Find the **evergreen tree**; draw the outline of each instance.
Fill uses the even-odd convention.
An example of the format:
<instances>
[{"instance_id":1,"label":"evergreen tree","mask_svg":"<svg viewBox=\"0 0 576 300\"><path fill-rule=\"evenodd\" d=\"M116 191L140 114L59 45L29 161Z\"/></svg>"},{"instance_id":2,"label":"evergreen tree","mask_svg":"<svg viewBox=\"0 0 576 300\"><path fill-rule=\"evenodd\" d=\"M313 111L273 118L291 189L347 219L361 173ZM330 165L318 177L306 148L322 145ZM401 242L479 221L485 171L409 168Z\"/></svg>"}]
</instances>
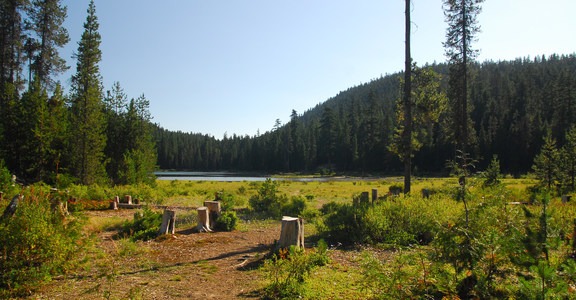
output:
<instances>
[{"instance_id":1,"label":"evergreen tree","mask_svg":"<svg viewBox=\"0 0 576 300\"><path fill-rule=\"evenodd\" d=\"M101 59L101 52L100 48L101 38L98 31L99 25L93 0L92 0L87 11L88 15L84 25L84 29L75 58L77 59L77 72L72 78L71 115L71 123L72 129L70 134L71 162L71 172L83 184L102 182L105 178L104 161L105 163L104 148L106 143L105 128L105 121L103 112L102 89L101 78L99 70L99 63Z\"/></svg>"},{"instance_id":2,"label":"evergreen tree","mask_svg":"<svg viewBox=\"0 0 576 300\"><path fill-rule=\"evenodd\" d=\"M58 187L60 182L59 180L60 174L68 172L67 165L69 165L66 159L67 139L67 134L69 131L69 117L65 99L60 85L57 83L53 93L48 102L48 114L46 124L46 130L49 135L47 141L49 145L47 152L47 161L46 170L49 171L48 175L49 177L45 181L49 183L55 183L56 187Z\"/></svg>"},{"instance_id":3,"label":"evergreen tree","mask_svg":"<svg viewBox=\"0 0 576 300\"><path fill-rule=\"evenodd\" d=\"M451 102L453 128L453 132L457 148L463 152L467 153L470 140L470 126L468 93L469 79L469 65L477 55L477 50L472 49L471 44L475 39L475 35L479 32L480 28L477 24L477 17L481 10L480 4L485 0L443 0L445 20L448 24L448 28L446 34L446 41L444 45L450 68L448 96Z\"/></svg>"},{"instance_id":4,"label":"evergreen tree","mask_svg":"<svg viewBox=\"0 0 576 300\"><path fill-rule=\"evenodd\" d=\"M32 0L28 14L29 22L28 27L36 36L36 41L28 40L28 52L37 52L33 55L29 55L32 61L30 67L33 71L34 75L38 77L44 87L53 88L53 80L51 76L60 74L68 69L66 62L58 53L58 48L65 46L69 41L68 31L62 25L67 15L67 8L61 4L61 0Z\"/></svg>"},{"instance_id":5,"label":"evergreen tree","mask_svg":"<svg viewBox=\"0 0 576 300\"><path fill-rule=\"evenodd\" d=\"M550 130L544 138L544 144L542 147L540 152L534 159L533 169L537 177L541 182L549 191L559 179L559 152L557 148L555 139L552 136Z\"/></svg>"},{"instance_id":6,"label":"evergreen tree","mask_svg":"<svg viewBox=\"0 0 576 300\"><path fill-rule=\"evenodd\" d=\"M107 91L107 95L104 100L105 105L106 131L106 141L105 154L109 161L106 167L108 175L112 181L117 183L120 181L119 176L119 167L123 160L126 147L126 124L127 106L128 104L126 95L119 82L115 82L111 91Z\"/></svg>"},{"instance_id":7,"label":"evergreen tree","mask_svg":"<svg viewBox=\"0 0 576 300\"><path fill-rule=\"evenodd\" d=\"M157 153L152 134L151 116L149 112L149 102L143 94L139 98L131 100L126 114L126 122L125 124L126 130L124 138L124 147L123 160L119 172L120 183L129 184L144 183L149 184L153 184L155 179L153 172L156 166L157 157Z\"/></svg>"},{"instance_id":8,"label":"evergreen tree","mask_svg":"<svg viewBox=\"0 0 576 300\"><path fill-rule=\"evenodd\" d=\"M565 181L563 185L570 191L574 191L576 187L576 125L572 125L572 127L566 132L565 143L563 147L561 152L562 172L565 176Z\"/></svg>"},{"instance_id":9,"label":"evergreen tree","mask_svg":"<svg viewBox=\"0 0 576 300\"><path fill-rule=\"evenodd\" d=\"M326 106L323 112L322 117L320 121L320 133L318 146L318 155L319 163L323 164L327 164L330 169L334 160L336 148L336 117L334 112L332 108Z\"/></svg>"},{"instance_id":10,"label":"evergreen tree","mask_svg":"<svg viewBox=\"0 0 576 300\"><path fill-rule=\"evenodd\" d=\"M6 84L13 84L18 91L22 85L21 74L23 53L23 45L22 41L23 33L23 27L22 14L27 6L27 0L2 0L0 3L0 96L3 101L0 105L1 108L7 103L8 99L5 99L5 93L10 91L6 89Z\"/></svg>"},{"instance_id":11,"label":"evergreen tree","mask_svg":"<svg viewBox=\"0 0 576 300\"><path fill-rule=\"evenodd\" d=\"M425 145L433 147L435 134L434 129L439 123L442 116L446 109L446 96L440 87L441 76L429 68L413 69L412 87L413 86L411 93L412 121L413 130L411 131L410 140L411 153L416 153ZM403 110L397 108L397 127L394 136L394 142L388 146L388 150L399 156L401 160L406 160L405 154L407 154L405 138L405 115ZM403 105L399 100L398 106Z\"/></svg>"}]
</instances>

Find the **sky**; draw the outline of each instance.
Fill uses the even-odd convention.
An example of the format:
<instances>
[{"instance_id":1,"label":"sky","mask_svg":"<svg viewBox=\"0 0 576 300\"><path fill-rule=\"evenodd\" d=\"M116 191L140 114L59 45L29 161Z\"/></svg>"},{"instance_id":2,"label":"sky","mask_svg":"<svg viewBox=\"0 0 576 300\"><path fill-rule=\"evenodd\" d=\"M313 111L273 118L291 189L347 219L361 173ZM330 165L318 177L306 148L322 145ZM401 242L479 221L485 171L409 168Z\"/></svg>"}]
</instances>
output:
<instances>
[{"instance_id":1,"label":"sky","mask_svg":"<svg viewBox=\"0 0 576 300\"><path fill-rule=\"evenodd\" d=\"M278 118L284 125L294 109L300 114L351 87L403 70L404 62L404 0L398 0L277 0L95 0L96 12L100 25L102 58L100 69L105 90L110 90L114 82L119 82L130 99L144 94L149 101L153 122L168 130L207 134L220 139L225 135L253 136L271 130ZM481 51L477 61L495 61L554 54L572 54L576 52L576 0L486 0L477 19L482 29L472 47ZM412 58L418 65L446 61L443 44L446 29L441 0L412 0ZM89 0L62 0L68 9L68 17L65 22L71 41L59 52L71 68L61 76L62 85L69 90L70 78L76 71L76 62L72 57L77 50L86 17Z\"/></svg>"}]
</instances>

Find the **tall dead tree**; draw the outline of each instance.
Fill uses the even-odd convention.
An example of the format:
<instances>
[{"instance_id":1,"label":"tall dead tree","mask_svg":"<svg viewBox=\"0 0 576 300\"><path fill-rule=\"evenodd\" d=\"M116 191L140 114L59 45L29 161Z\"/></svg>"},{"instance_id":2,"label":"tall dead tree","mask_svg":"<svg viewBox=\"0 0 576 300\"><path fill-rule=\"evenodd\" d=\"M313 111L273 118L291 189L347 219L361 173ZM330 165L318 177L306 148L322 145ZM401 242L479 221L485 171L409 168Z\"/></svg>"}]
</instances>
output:
<instances>
[{"instance_id":1,"label":"tall dead tree","mask_svg":"<svg viewBox=\"0 0 576 300\"><path fill-rule=\"evenodd\" d=\"M405 0L405 62L404 85L403 97L404 117L404 124L403 139L405 153L404 156L404 193L406 194L410 193L411 187L411 169L412 147L412 125L413 127L412 116L411 89L411 70L412 66L411 49L411 29L410 0Z\"/></svg>"}]
</instances>

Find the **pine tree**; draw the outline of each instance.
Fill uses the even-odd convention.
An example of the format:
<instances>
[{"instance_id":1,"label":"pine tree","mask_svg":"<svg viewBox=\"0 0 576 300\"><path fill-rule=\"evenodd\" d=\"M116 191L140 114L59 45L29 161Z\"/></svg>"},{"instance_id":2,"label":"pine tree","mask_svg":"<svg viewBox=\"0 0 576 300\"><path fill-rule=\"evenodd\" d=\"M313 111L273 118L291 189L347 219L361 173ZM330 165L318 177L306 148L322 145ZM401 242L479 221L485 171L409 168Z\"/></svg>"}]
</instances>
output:
<instances>
[{"instance_id":1,"label":"pine tree","mask_svg":"<svg viewBox=\"0 0 576 300\"><path fill-rule=\"evenodd\" d=\"M544 137L544 144L541 149L540 153L534 158L534 164L532 168L535 172L536 176L541 182L541 184L549 190L552 188L559 177L559 152L557 148L555 139L552 136L551 132L547 132L549 133Z\"/></svg>"},{"instance_id":2,"label":"pine tree","mask_svg":"<svg viewBox=\"0 0 576 300\"><path fill-rule=\"evenodd\" d=\"M156 148L152 133L151 116L149 112L149 101L142 94L137 100L132 99L129 104L126 114L125 123L124 149L123 158L119 172L120 183L129 184L144 183L149 184L153 184L155 180L153 173L156 166L157 156Z\"/></svg>"},{"instance_id":3,"label":"pine tree","mask_svg":"<svg viewBox=\"0 0 576 300\"><path fill-rule=\"evenodd\" d=\"M22 40L23 34L23 27L22 14L27 6L27 1L23 0L4 0L0 2L0 97L3 101L0 105L0 107L4 106L8 100L4 100L7 91L6 84L13 84L19 91L22 84L21 76L23 52L23 44Z\"/></svg>"},{"instance_id":4,"label":"pine tree","mask_svg":"<svg viewBox=\"0 0 576 300\"><path fill-rule=\"evenodd\" d=\"M566 133L565 144L562 148L561 154L562 158L561 162L562 172L565 176L565 181L563 185L570 191L574 191L576 187L576 125L573 125Z\"/></svg>"},{"instance_id":5,"label":"pine tree","mask_svg":"<svg viewBox=\"0 0 576 300\"><path fill-rule=\"evenodd\" d=\"M28 25L29 29L35 34L35 40L30 39L27 43L29 52L34 52L36 54L28 53L32 61L30 67L33 71L34 75L38 77L43 86L50 89L54 87L54 84L52 76L60 74L68 69L66 62L58 53L58 48L65 46L69 41L68 31L62 25L67 15L67 8L61 4L61 0L33 0L28 13L29 20Z\"/></svg>"},{"instance_id":6,"label":"pine tree","mask_svg":"<svg viewBox=\"0 0 576 300\"><path fill-rule=\"evenodd\" d=\"M104 148L106 143L105 128L105 121L103 112L102 89L101 78L99 70L99 63L101 59L101 52L100 48L101 38L98 31L99 25L96 14L94 1L92 0L87 11L88 15L84 25L84 29L75 58L77 59L77 72L72 78L71 117L71 124L72 128L70 145L71 149L71 173L83 184L89 184L101 182L105 179L104 162Z\"/></svg>"},{"instance_id":7,"label":"pine tree","mask_svg":"<svg viewBox=\"0 0 576 300\"><path fill-rule=\"evenodd\" d=\"M477 17L481 10L480 4L485 0L443 0L445 20L448 24L448 28L446 34L446 41L444 45L449 64L449 85L448 96L451 102L453 129L454 136L457 148L463 152L467 153L470 140L470 125L468 96L469 76L469 65L477 55L478 51L473 49L471 45L480 29L477 23Z\"/></svg>"},{"instance_id":8,"label":"pine tree","mask_svg":"<svg viewBox=\"0 0 576 300\"><path fill-rule=\"evenodd\" d=\"M126 148L126 136L127 126L126 122L128 102L127 97L119 82L115 82L111 91L107 91L107 95L104 100L105 104L105 109L107 144L106 142L105 152L106 156L109 160L107 167L107 171L108 175L114 183L119 183L119 167L123 160L124 153Z\"/></svg>"}]
</instances>

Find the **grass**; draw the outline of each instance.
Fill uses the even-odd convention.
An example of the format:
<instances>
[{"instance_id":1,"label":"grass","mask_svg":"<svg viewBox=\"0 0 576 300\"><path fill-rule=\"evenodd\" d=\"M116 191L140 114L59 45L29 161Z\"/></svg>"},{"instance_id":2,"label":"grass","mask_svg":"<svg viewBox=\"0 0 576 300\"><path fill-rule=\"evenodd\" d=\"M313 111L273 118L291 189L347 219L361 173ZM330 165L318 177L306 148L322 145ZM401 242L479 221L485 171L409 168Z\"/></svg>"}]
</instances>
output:
<instances>
[{"instance_id":1,"label":"grass","mask_svg":"<svg viewBox=\"0 0 576 300\"><path fill-rule=\"evenodd\" d=\"M383 246L367 248L361 252L344 250L329 250L330 256L339 257L326 266L315 268L303 285L302 292L305 299L365 299L372 296L378 297L379 286L366 284L366 270L361 267L365 256L375 257L386 274L409 274L404 279L417 281L426 271L420 270L421 266L428 268L432 261L430 257L421 256L418 251L432 251L428 248L407 249ZM111 283L119 282L124 274L136 273L139 278L151 286L155 285L155 277L162 275L167 276L166 280L175 284L188 281L190 276L197 275L203 280L227 270L210 260L190 261L180 265L159 266L159 252L151 251L149 244L122 239L112 241L112 247L96 250L84 255L88 257L83 271L79 271L82 275L97 274L101 276L93 281L99 285L100 293L110 292ZM386 202L382 209L386 209L386 205L399 205L405 209L400 212L418 216L423 219L433 219L440 226L452 226L457 216L462 216L463 204L454 200L446 193L454 190L457 185L457 178L413 178L411 198L398 197ZM194 207L202 205L205 200L213 200L218 192L231 195L246 207L249 198L257 193L260 182L163 181L159 180L155 189L144 192L151 198L143 201L171 206L183 206ZM375 180L335 181L327 182L281 181L278 187L279 193L290 196L300 196L306 199L309 208L316 209L329 202L352 203L353 195L378 189L379 196L387 194L390 186L402 184L402 177L392 177ZM529 198L525 189L536 182L530 178L516 179L507 178L502 180L503 190L485 190L481 188L482 179L470 179L468 186L474 197L469 203L473 214L482 212L488 204L490 211L480 216L503 216L498 222L516 221L518 229L522 231L524 222L522 207L526 207L536 215L540 213L541 205L510 205L509 202L526 202ZM569 238L573 231L576 208L575 202L564 203L557 197L552 199L548 209L551 219L549 230L551 236ZM90 215L84 231L90 234L106 234L119 228L123 221L132 215L103 217L96 213ZM278 220L254 220L242 215L236 231L241 234L278 226ZM177 231L197 226L196 211L179 211L177 218ZM201 239L188 242L186 251L213 243L225 244L234 242L205 234ZM114 297L146 298L145 287L133 286L110 295ZM570 250L570 245L560 245L551 252L551 265L559 265ZM319 234L313 222L306 222L305 234L308 244ZM440 191L426 200L420 196L423 188ZM159 246L180 242L177 235L174 239L157 241ZM118 188L113 193L137 192L130 187L124 189ZM254 277L262 277L261 271L254 271ZM181 291L174 291L180 295L187 295ZM486 222L485 227L496 225ZM263 239L258 244L267 242Z\"/></svg>"}]
</instances>

